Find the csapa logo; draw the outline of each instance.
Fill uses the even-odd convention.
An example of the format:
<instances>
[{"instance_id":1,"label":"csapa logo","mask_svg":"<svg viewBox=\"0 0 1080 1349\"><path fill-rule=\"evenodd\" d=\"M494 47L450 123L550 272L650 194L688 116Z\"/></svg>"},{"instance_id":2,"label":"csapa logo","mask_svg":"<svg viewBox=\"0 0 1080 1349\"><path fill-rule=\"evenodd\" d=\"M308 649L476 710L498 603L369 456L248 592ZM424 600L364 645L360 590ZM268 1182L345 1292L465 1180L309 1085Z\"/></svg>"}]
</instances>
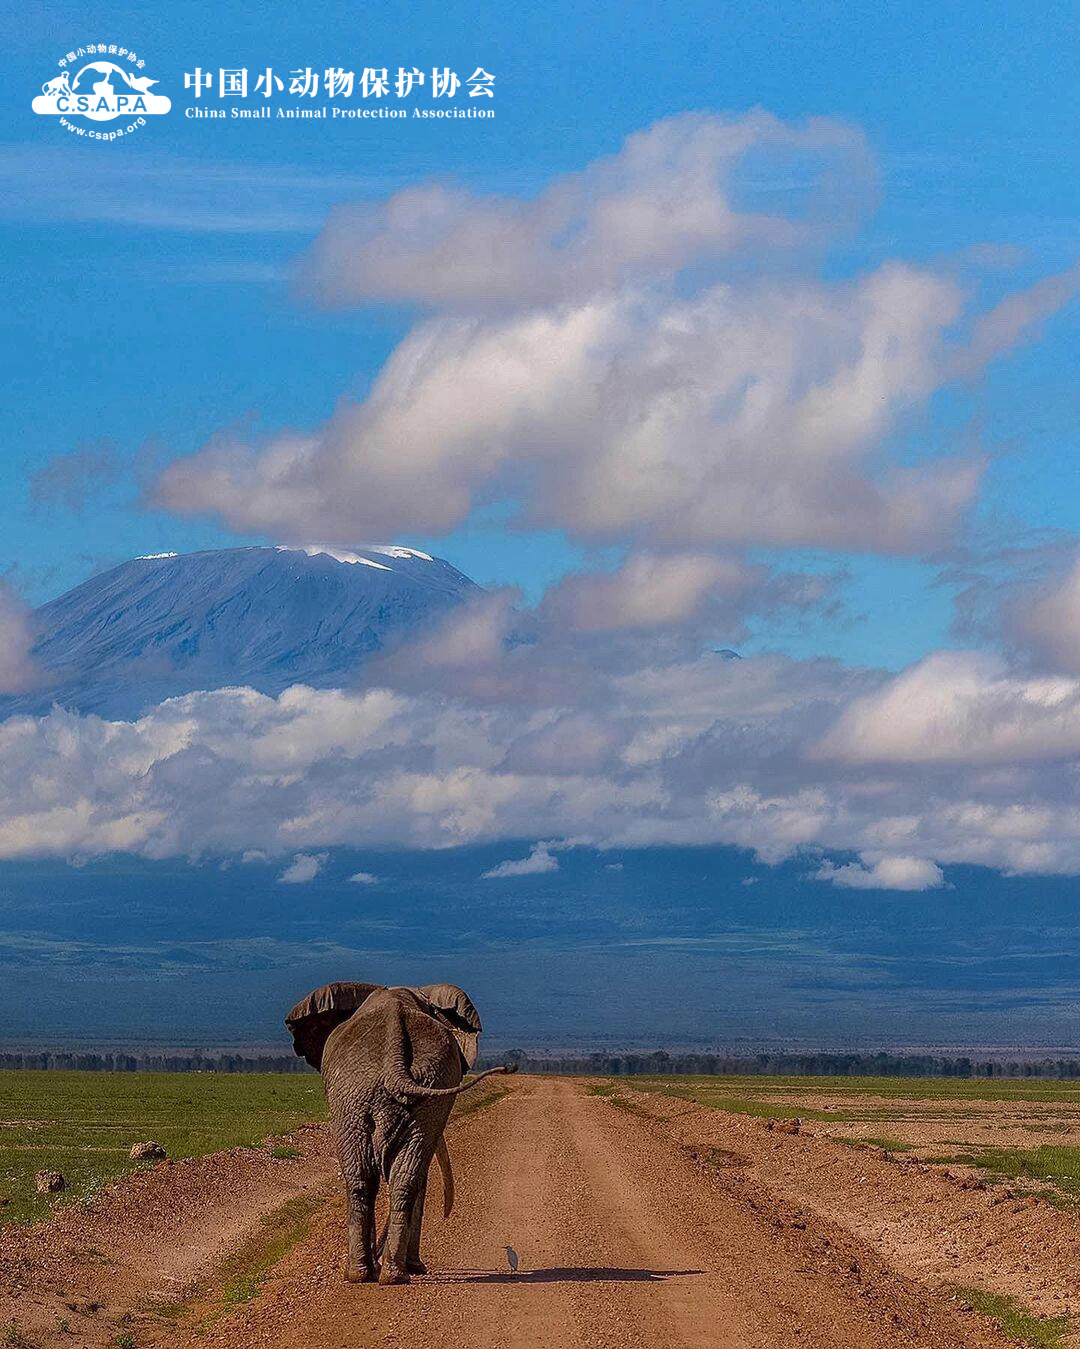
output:
<instances>
[{"instance_id":1,"label":"csapa logo","mask_svg":"<svg viewBox=\"0 0 1080 1349\"><path fill-rule=\"evenodd\" d=\"M35 114L59 117L66 128L78 135L100 140L112 140L145 125L146 116L166 114L171 108L170 98L151 91L159 81L142 74L145 63L135 52L115 45L94 44L71 51L57 63L62 67L60 74L44 83L31 105ZM127 118L127 125L105 132L93 131L73 122L69 118L87 119L93 122L109 122Z\"/></svg>"}]
</instances>

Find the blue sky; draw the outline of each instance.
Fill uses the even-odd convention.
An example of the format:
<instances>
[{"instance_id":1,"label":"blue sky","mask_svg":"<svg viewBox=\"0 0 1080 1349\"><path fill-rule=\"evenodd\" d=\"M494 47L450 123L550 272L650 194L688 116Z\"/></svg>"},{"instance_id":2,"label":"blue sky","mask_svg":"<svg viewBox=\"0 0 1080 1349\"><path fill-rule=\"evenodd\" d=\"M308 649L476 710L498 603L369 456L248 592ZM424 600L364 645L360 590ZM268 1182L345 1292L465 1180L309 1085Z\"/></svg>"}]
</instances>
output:
<instances>
[{"instance_id":1,"label":"blue sky","mask_svg":"<svg viewBox=\"0 0 1080 1349\"><path fill-rule=\"evenodd\" d=\"M322 311L291 291L290 271L336 201L376 200L420 178L454 177L476 191L533 196L554 176L616 151L626 135L680 111L744 112L759 105L783 118L842 117L865 131L881 170L880 204L856 235L834 246L824 265L829 276L851 275L891 257L943 264L987 298L1072 264L1078 206L1076 24L1066 7L905 5L901 10L835 5L712 6L552 5L528 12L455 4L416 6L405 21L394 9L321 6L317 14L256 12L234 5L33 7L9 36L5 118L4 299L0 322L11 390L0 464L0 559L28 600L38 602L127 554L220 545L238 537L219 524L144 510L136 483L148 464L193 451L225 428L305 428L326 419L344 394L362 392L414 317L402 304ZM974 516L975 535L1023 541L1039 530L1075 532L1080 526L1075 441L1078 307L1065 308L969 386L941 391L901 433L913 454L974 442L991 457ZM189 103L182 75L193 67L333 65L485 67L498 77L495 122L344 124L191 122L176 114ZM846 553L799 557L810 569L843 569L842 611L811 624L763 620L744 645L897 667L950 640L951 587L935 584L941 559L873 558ZM175 106L124 145L71 145L53 121L29 115L28 95L55 71L57 55L94 34L139 48ZM587 555L555 529L530 534L506 529L502 511L490 508L444 537L410 535L484 582L512 581L532 594ZM105 447L122 465L76 511L31 497L31 476L59 453ZM971 265L971 249L995 247L991 265Z\"/></svg>"},{"instance_id":2,"label":"blue sky","mask_svg":"<svg viewBox=\"0 0 1080 1349\"><path fill-rule=\"evenodd\" d=\"M26 609L129 557L255 542L349 547L399 541L442 555L491 590L333 686L300 680L277 698L230 686L147 704L128 722L55 709L37 718L0 714L0 981L18 1006L46 968L62 998L51 1031L132 1034L212 1035L222 990L243 989L251 1014L235 1035L267 1037L304 985L353 971L418 984L453 967L496 1016L496 1036L687 1041L729 1035L1056 1042L1075 1012L1080 758L1079 177L1080 77L1075 9L1022 4L640 3L276 7L177 2L164 5L29 4L5 24L0 153L0 340L7 391L0 456L0 695L52 696ZM496 117L482 121L189 120L185 71L332 66L492 72ZM30 105L66 50L100 40L136 48L174 109L116 144L79 140ZM680 1011L666 979L694 985ZM609 981L611 1008L584 989ZM312 570L349 564L317 552Z\"/></svg>"}]
</instances>

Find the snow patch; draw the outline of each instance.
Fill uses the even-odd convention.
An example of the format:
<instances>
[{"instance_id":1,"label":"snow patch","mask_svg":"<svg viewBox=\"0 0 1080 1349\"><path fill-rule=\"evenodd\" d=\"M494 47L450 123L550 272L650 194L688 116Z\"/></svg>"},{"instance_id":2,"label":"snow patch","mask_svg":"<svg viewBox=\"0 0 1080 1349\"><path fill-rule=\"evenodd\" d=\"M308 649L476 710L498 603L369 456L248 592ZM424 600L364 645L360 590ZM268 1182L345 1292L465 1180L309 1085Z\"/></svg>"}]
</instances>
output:
<instances>
[{"instance_id":1,"label":"snow patch","mask_svg":"<svg viewBox=\"0 0 1080 1349\"><path fill-rule=\"evenodd\" d=\"M156 560L174 558L178 556L177 552L173 551L171 552L162 552L144 555L140 555L134 560Z\"/></svg>"},{"instance_id":2,"label":"snow patch","mask_svg":"<svg viewBox=\"0 0 1080 1349\"><path fill-rule=\"evenodd\" d=\"M392 572L392 568L354 552L339 550L319 545L309 545L298 548L292 548L282 545L277 547L277 551L300 551L311 557L325 555L340 563L351 565L363 565Z\"/></svg>"},{"instance_id":3,"label":"snow patch","mask_svg":"<svg viewBox=\"0 0 1080 1349\"><path fill-rule=\"evenodd\" d=\"M371 545L369 551L376 552L380 554L397 558L413 558L430 562L434 561L432 556L420 550L398 545Z\"/></svg>"}]
</instances>

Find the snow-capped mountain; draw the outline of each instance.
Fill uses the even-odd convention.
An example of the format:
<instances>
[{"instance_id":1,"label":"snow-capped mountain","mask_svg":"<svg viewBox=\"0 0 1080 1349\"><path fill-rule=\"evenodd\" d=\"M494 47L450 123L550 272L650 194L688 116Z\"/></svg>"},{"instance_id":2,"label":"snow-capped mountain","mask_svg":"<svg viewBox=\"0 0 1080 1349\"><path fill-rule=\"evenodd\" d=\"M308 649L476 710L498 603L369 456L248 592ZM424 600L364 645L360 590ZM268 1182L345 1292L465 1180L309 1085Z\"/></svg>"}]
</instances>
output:
<instances>
[{"instance_id":1,"label":"snow-capped mountain","mask_svg":"<svg viewBox=\"0 0 1080 1349\"><path fill-rule=\"evenodd\" d=\"M414 549L395 546L362 547L356 551L311 547L242 547L180 555L165 553L135 558L94 577L37 610L33 617L38 639L32 656L46 682L32 693L0 699L0 715L46 712L53 703L81 711L129 718L164 698L199 689L245 684L272 695L299 681L320 688L355 684L362 661L394 637L454 606L480 588L449 563Z\"/></svg>"}]
</instances>

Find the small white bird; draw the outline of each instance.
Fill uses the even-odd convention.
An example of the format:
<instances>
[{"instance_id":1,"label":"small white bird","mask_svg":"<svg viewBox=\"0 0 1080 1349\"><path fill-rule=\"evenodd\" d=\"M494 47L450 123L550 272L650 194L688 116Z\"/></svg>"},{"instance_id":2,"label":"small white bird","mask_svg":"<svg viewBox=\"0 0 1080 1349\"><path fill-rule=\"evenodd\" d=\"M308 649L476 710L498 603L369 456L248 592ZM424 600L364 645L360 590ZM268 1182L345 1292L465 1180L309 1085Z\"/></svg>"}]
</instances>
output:
<instances>
[{"instance_id":1,"label":"small white bird","mask_svg":"<svg viewBox=\"0 0 1080 1349\"><path fill-rule=\"evenodd\" d=\"M506 1258L511 1271L517 1272L519 1265L519 1261L517 1253L511 1246L507 1245L505 1249Z\"/></svg>"}]
</instances>

